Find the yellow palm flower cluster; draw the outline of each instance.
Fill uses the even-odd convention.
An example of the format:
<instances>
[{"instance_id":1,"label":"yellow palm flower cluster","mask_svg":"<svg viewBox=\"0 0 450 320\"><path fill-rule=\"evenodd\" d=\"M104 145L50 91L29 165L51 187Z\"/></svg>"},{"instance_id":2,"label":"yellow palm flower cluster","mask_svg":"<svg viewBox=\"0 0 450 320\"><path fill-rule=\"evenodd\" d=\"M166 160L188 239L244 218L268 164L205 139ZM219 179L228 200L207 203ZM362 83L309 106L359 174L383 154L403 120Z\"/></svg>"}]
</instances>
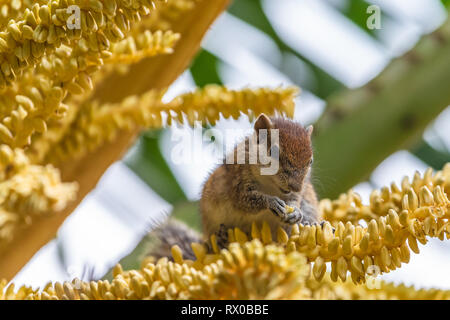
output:
<instances>
[{"instance_id":1,"label":"yellow palm flower cluster","mask_svg":"<svg viewBox=\"0 0 450 320\"><path fill-rule=\"evenodd\" d=\"M13 283L9 284L5 281L0 282L0 299L17 300L27 299L32 300L84 300L165 299L276 299L336 299L340 300L375 299L450 299L450 291L431 289L417 290L413 288L380 281L375 289L357 285L348 280L342 283L337 283L331 280L328 273L320 282L310 276L310 267L305 257L296 251L288 253L281 246L273 244L263 245L258 239L243 243L232 243L207 264L200 266L191 261L170 262L167 258L163 258L154 263L144 261L140 270L124 271L119 264L114 268L112 281L104 280L86 282L76 279L70 282L48 284L41 290L23 286L16 289ZM172 251L176 260L181 259L179 249L175 246ZM194 245L197 251L201 248Z\"/></svg>"},{"instance_id":2,"label":"yellow palm flower cluster","mask_svg":"<svg viewBox=\"0 0 450 320\"><path fill-rule=\"evenodd\" d=\"M374 278L371 285L356 285L349 279L341 283L332 281L329 273L326 273L322 280L318 281L312 277L307 280L306 285L311 293L311 299L320 300L446 300L450 299L450 290L428 289L416 289L412 286L406 286L403 284L395 285L391 283L379 280Z\"/></svg>"},{"instance_id":3,"label":"yellow palm flower cluster","mask_svg":"<svg viewBox=\"0 0 450 320\"><path fill-rule=\"evenodd\" d=\"M99 50L107 49L110 40L115 42L124 38L124 34L130 29L130 23L140 20L141 15L146 15L154 5L153 1L144 0L122 1L124 0L102 1L95 0L89 1L64 0L60 1L49 1L45 4L34 3L30 8L25 7L20 18L9 20L5 30L0 32L0 56L1 66L0 87L13 80L25 69L35 66L46 53L57 48L62 44L69 44L74 41L83 43L87 46ZM75 24L71 19L75 11L70 9L75 6L79 9L80 17L80 28L70 28L68 23Z\"/></svg>"},{"instance_id":4,"label":"yellow palm flower cluster","mask_svg":"<svg viewBox=\"0 0 450 320\"><path fill-rule=\"evenodd\" d=\"M215 123L221 116L237 118L243 113L251 115L263 113L271 114L278 112L292 116L294 108L293 100L299 90L295 87L270 89L266 88L254 89L245 89L238 91L232 90L216 85L210 85L190 93L183 94L167 103L162 103L163 91L150 91L140 96L132 96L117 104L99 104L95 102L86 106L78 113L77 118L73 120L67 134L62 137L55 148L47 153L46 162L56 163L69 158L78 158L97 148L106 141L112 141L119 132L129 131L137 127L148 128L160 128L174 122L181 123L187 122L192 125L197 120L201 120L205 123Z\"/></svg>"},{"instance_id":5,"label":"yellow palm flower cluster","mask_svg":"<svg viewBox=\"0 0 450 320\"><path fill-rule=\"evenodd\" d=\"M63 208L76 197L77 183L62 183L59 175L59 171L51 165L41 166L31 164L21 148L13 151L4 145L0 147L0 164L3 175L0 180L0 250L8 245L18 231L32 224L34 218L51 214Z\"/></svg>"},{"instance_id":6,"label":"yellow palm flower cluster","mask_svg":"<svg viewBox=\"0 0 450 320\"><path fill-rule=\"evenodd\" d=\"M114 270L114 279L110 282L106 280L83 282L76 279L71 282L49 284L42 291L34 290L24 286L15 291L13 285L7 286L6 282L0 283L0 299L35 299L39 300L62 299L93 299L97 300L134 299L282 299L300 299L309 297L309 291L305 286L305 281L309 271L306 259L296 252L286 254L282 248L274 245L265 246L257 240L241 245L237 243L231 244L227 250L223 250L216 261L205 266L200 270L188 265L171 262L166 258L160 259L156 264L150 263L144 264L140 270L123 271L119 264Z\"/></svg>"},{"instance_id":7,"label":"yellow palm flower cluster","mask_svg":"<svg viewBox=\"0 0 450 320\"><path fill-rule=\"evenodd\" d=\"M5 106L0 125L0 139L13 147L21 147L30 143L30 137L33 132L45 132L49 118L65 116L68 107L61 102L68 92L75 95L91 90L93 86L91 76L105 61L109 63L131 63L158 54L170 53L179 36L170 31L152 34L149 30L133 37L125 38L125 34L130 30L130 23L139 21L141 17L147 15L153 5L153 1L109 1L104 3L100 1L51 1L44 5L34 4L29 8L25 8L21 22L9 21L6 31L0 32L0 87L3 93L0 105ZM72 5L80 9L80 29L69 29L67 24L71 14L68 10Z\"/></svg>"},{"instance_id":8,"label":"yellow palm flower cluster","mask_svg":"<svg viewBox=\"0 0 450 320\"><path fill-rule=\"evenodd\" d=\"M111 49L112 53L112 56L106 60L106 63L120 63L127 64L134 63L146 57L150 57L159 54L168 54L173 52L173 48L176 42L179 38L179 34L174 33L170 31L163 32L159 30L153 33L148 30L146 30L134 36L130 36L119 42L113 44Z\"/></svg>"},{"instance_id":9,"label":"yellow palm flower cluster","mask_svg":"<svg viewBox=\"0 0 450 320\"><path fill-rule=\"evenodd\" d=\"M38 1L34 0L0 0L0 26L4 26L12 19L17 20L24 12L25 8L29 8L35 3L41 4L45 4L45 1L39 0Z\"/></svg>"},{"instance_id":10,"label":"yellow palm flower cluster","mask_svg":"<svg viewBox=\"0 0 450 320\"><path fill-rule=\"evenodd\" d=\"M169 30L173 28L173 24L184 14L190 10L192 10L199 1L200 0L173 0L164 5L160 3L156 3L156 8L157 8L149 18L144 20L141 24L137 25L136 31L148 30Z\"/></svg>"},{"instance_id":11,"label":"yellow palm flower cluster","mask_svg":"<svg viewBox=\"0 0 450 320\"><path fill-rule=\"evenodd\" d=\"M200 90L186 94L181 95L174 99L169 105L170 108L176 115L169 120L169 124L172 119L184 122L182 114L186 114L187 122L192 126L196 120L204 124L210 124L214 125L219 119L221 115L226 118L232 117L236 119L243 114L247 114L252 118L260 113L273 114L277 112L293 118L295 105L294 98L298 95L299 91L298 87L275 88L276 89L260 88L255 90L249 89L243 89L238 91L232 90L216 85L209 85Z\"/></svg>"},{"instance_id":12,"label":"yellow palm flower cluster","mask_svg":"<svg viewBox=\"0 0 450 320\"><path fill-rule=\"evenodd\" d=\"M312 273L319 282L326 274L326 262L332 263L330 276L333 281L341 280L345 281L349 272L352 280L356 285L365 282L367 276L380 274L394 270L410 260L410 250L419 254L418 242L426 245L428 237L435 237L441 240L450 239L450 202L447 195L443 190L448 190L450 183L450 163L444 169L434 174L428 169L422 178L418 173L410 184L405 178L401 189L393 187L391 191L383 188L381 194L377 191L372 194L369 205L365 206L355 194L350 192L352 202L347 194L330 205L330 200L323 200L321 205L324 217L332 217L333 226L327 219L323 225L294 225L289 236L281 227L277 231L277 239L273 240L269 225L265 223L260 227L253 223L251 238L260 239L265 245L274 242L282 245L288 252L297 251L305 255L313 264ZM229 242L245 243L249 237L238 228L228 230ZM374 216L374 219L367 219L367 227L352 223L356 216L360 219ZM205 263L206 257L200 254L201 250L195 250L198 264ZM214 235L211 239L211 246L217 255L218 251Z\"/></svg>"},{"instance_id":13,"label":"yellow palm flower cluster","mask_svg":"<svg viewBox=\"0 0 450 320\"><path fill-rule=\"evenodd\" d=\"M429 170L419 179L417 173L412 184L403 183L405 190L397 189L402 193L400 215L392 207L386 206L387 214L378 210L378 218L370 220L367 227L356 226L344 218L334 219L334 229L328 221L321 226L295 225L289 234L280 228L274 240L268 223L264 223L260 229L255 223L249 236L237 228L228 230L229 242L227 248L219 250L215 237L211 237L211 252L205 244L195 243L191 244L196 260L184 260L179 246L172 247L173 262L163 258L154 263L150 257L143 260L141 270L123 271L119 264L114 269L112 282L105 280L86 282L75 279L71 282L49 284L40 291L24 286L15 291L13 286L3 282L0 288L3 299L446 299L450 298L450 291L432 289L426 290L378 281L373 267L382 272L393 270L410 260L410 250L418 252L416 240L426 243L426 236L448 238L448 224L450 201L444 192L450 183L450 163L443 170L433 174ZM372 196L369 205L358 207L367 211L379 198ZM341 196L339 205L334 207L338 215L343 208ZM331 272L326 272L325 262L331 262ZM348 205L347 212L353 212L355 205ZM396 198L394 190L386 200ZM347 272L351 273L351 278L347 279ZM420 190L417 195L413 188ZM367 280L366 286L361 284Z\"/></svg>"},{"instance_id":14,"label":"yellow palm flower cluster","mask_svg":"<svg viewBox=\"0 0 450 320\"><path fill-rule=\"evenodd\" d=\"M342 195L336 200L325 200L321 201L322 218L330 222L334 225L340 221L349 221L355 224L362 220L368 221L379 218L381 216L385 216L389 213L389 209L393 209L399 212L403 206L402 201L406 200L405 195L413 190L416 195L421 193L421 187L426 186L430 190L435 186L439 185L445 194L450 194L450 184L447 177L450 173L450 166L446 165L443 170L438 172L433 175L433 169L426 170L423 177L416 171L411 182L406 176L402 179L400 188L394 182L388 187L384 187L380 190L375 190L370 194L370 206L364 206L359 196L351 190L347 193ZM408 199L408 201L415 197L411 194Z\"/></svg>"}]
</instances>

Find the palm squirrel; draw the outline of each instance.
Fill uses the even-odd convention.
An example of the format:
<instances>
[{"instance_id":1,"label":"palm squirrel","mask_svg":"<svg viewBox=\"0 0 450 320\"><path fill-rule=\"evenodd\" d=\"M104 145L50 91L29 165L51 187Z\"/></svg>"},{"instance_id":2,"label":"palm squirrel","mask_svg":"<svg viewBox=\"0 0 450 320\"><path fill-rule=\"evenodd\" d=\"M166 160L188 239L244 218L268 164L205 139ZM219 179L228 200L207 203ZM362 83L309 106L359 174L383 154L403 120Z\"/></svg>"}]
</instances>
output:
<instances>
[{"instance_id":1,"label":"palm squirrel","mask_svg":"<svg viewBox=\"0 0 450 320\"><path fill-rule=\"evenodd\" d=\"M313 157L311 141L312 126L305 128L293 121L282 118L270 118L263 114L257 118L254 127L254 133L236 146L231 155L233 164L225 163L216 168L204 185L200 202L200 210L203 227L203 241L207 242L211 235L215 233L219 247L224 247L228 239L227 232L228 228L238 227L243 231L250 235L252 223L257 222L260 226L263 220L268 222L273 232L280 226L289 232L290 226L296 223L309 224L318 223L318 201L313 186L310 181L310 174ZM167 223L153 232L153 238L159 238L159 248L153 245L153 251L149 254L157 258L170 255L170 246L177 244L182 247L185 258L194 258L193 254L189 247L189 242L202 242L201 236L189 232L189 228L172 219ZM253 164L249 161L255 146L266 150L269 157L278 164L278 170L271 174L262 174L262 169L267 168L267 162L261 163L259 156ZM238 152L243 150L245 161L236 161L239 157ZM266 132L266 139L262 141L260 132ZM274 135L278 134L278 139L272 139ZM293 208L293 212L289 212L289 207Z\"/></svg>"},{"instance_id":2,"label":"palm squirrel","mask_svg":"<svg viewBox=\"0 0 450 320\"><path fill-rule=\"evenodd\" d=\"M280 226L289 231L291 225L296 223L309 224L318 222L317 210L318 202L314 189L310 181L310 174L313 155L311 142L312 126L305 128L293 121L282 118L269 118L263 114L257 118L254 127L254 133L243 141L241 146L236 146L231 157L235 160L230 164L223 164L216 169L205 183L200 202L200 210L202 218L204 236L207 240L212 234L216 234L219 245L226 243L228 229L236 227L250 235L252 222L261 224L263 220L268 222L273 232ZM254 164L249 163L252 141L260 148L267 148L268 155L273 157L274 153L279 159L279 170L273 174L262 174L261 169L268 166L261 163L260 159ZM245 163L236 163L237 150L245 150ZM267 132L267 139L263 141L259 140L261 131ZM271 140L271 132L278 132L278 141ZM293 207L293 212L289 213L288 207Z\"/></svg>"}]
</instances>

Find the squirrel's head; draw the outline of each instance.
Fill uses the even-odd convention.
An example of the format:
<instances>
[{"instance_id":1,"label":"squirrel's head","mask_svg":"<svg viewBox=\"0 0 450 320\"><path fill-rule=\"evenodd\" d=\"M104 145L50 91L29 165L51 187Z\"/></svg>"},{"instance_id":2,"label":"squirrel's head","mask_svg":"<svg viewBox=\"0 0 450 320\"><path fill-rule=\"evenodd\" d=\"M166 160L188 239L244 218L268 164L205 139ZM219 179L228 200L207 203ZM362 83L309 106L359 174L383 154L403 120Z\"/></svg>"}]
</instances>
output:
<instances>
[{"instance_id":1,"label":"squirrel's head","mask_svg":"<svg viewBox=\"0 0 450 320\"><path fill-rule=\"evenodd\" d=\"M273 175L272 180L283 193L298 192L302 190L303 182L309 171L312 164L313 155L311 139L313 129L312 125L305 128L298 123L284 118L270 118L263 114L261 114L256 121L254 127L257 135L263 129L267 129L267 143L268 153L272 156L277 156L279 160L279 168L277 173ZM276 139L276 133L278 133L278 139Z\"/></svg>"}]
</instances>

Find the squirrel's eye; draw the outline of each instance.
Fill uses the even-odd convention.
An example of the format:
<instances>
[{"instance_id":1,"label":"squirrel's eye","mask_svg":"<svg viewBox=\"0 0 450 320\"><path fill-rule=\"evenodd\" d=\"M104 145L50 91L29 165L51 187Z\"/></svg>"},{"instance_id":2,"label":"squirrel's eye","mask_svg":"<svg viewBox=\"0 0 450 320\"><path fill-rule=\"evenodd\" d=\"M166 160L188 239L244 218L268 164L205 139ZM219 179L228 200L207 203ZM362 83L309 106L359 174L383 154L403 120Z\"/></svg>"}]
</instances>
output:
<instances>
[{"instance_id":1,"label":"squirrel's eye","mask_svg":"<svg viewBox=\"0 0 450 320\"><path fill-rule=\"evenodd\" d=\"M310 167L313 163L313 158L311 158L309 162Z\"/></svg>"}]
</instances>

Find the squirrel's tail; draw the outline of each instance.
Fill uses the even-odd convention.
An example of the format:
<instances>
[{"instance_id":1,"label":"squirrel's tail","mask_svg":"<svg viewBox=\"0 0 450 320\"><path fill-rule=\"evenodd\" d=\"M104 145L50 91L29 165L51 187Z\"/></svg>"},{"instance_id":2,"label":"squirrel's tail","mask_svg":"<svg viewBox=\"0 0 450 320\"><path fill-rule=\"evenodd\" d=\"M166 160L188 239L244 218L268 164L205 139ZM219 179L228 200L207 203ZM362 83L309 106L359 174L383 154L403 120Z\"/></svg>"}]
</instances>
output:
<instances>
[{"instance_id":1,"label":"squirrel's tail","mask_svg":"<svg viewBox=\"0 0 450 320\"><path fill-rule=\"evenodd\" d=\"M153 230L147 235L148 242L150 243L149 248L146 255L154 257L157 259L164 257L172 258L171 251L172 246L177 245L179 246L183 254L183 258L194 260L195 256L192 250L191 243L196 242L203 242L201 235L182 222L173 218L169 218L167 222Z\"/></svg>"}]
</instances>

